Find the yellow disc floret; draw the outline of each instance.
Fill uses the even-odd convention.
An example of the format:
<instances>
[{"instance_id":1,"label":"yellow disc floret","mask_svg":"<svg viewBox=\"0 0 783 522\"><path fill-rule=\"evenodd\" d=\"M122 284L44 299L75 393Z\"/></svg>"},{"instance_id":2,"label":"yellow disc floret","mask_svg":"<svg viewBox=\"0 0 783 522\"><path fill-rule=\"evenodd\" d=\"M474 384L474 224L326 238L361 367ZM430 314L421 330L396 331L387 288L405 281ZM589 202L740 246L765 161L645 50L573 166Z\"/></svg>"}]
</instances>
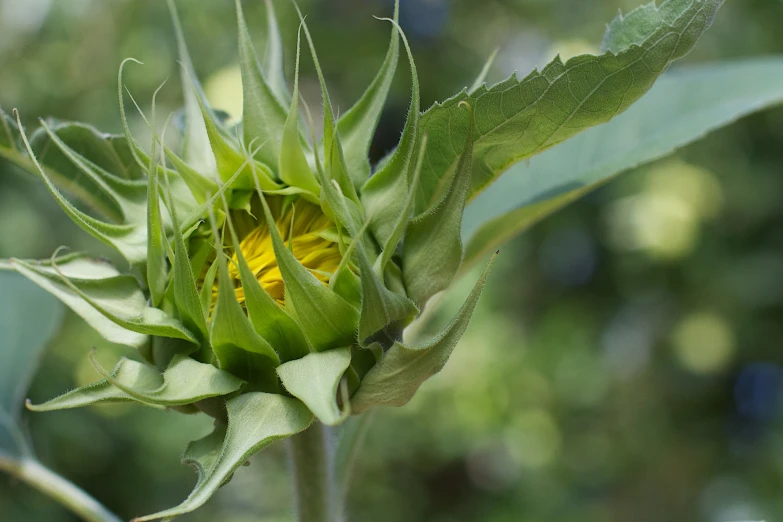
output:
<instances>
[{"instance_id":1,"label":"yellow disc floret","mask_svg":"<svg viewBox=\"0 0 783 522\"><path fill-rule=\"evenodd\" d=\"M290 202L277 212L273 211L277 228L286 245L290 248L297 260L311 272L314 276L325 284L338 267L342 258L333 223L318 206L297 198L296 202ZM240 248L249 267L261 285L279 304L284 306L285 298L284 281L274 251L269 228L263 220L240 240ZM245 293L241 283L236 252L226 252L231 255L229 274L234 284L237 300L244 305ZM213 289L213 304L217 297L217 285Z\"/></svg>"}]
</instances>

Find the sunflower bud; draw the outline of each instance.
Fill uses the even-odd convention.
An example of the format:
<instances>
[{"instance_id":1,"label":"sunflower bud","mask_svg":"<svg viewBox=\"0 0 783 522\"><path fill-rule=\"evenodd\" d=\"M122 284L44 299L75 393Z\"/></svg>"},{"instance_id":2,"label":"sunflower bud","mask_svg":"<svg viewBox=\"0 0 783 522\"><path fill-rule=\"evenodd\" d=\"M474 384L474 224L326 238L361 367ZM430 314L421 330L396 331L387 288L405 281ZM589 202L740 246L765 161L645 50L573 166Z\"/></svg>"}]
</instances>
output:
<instances>
[{"instance_id":1,"label":"sunflower bud","mask_svg":"<svg viewBox=\"0 0 783 522\"><path fill-rule=\"evenodd\" d=\"M408 44L394 17L389 51L375 80L355 106L336 121L308 27L302 20L297 47L296 74L291 95L283 81L280 56L270 58L266 70L260 67L240 7L236 2L244 95L242 128L228 129L206 102L194 74L176 13L172 8L180 49L186 104L182 151L171 150L156 130L154 114L148 120L155 141L145 151L127 129L121 67L118 98L125 130L124 146L138 174L127 178L98 166L93 159L79 153L46 124L43 135L82 171L86 190L96 191L116 209L114 222L102 221L74 206L37 162L40 177L64 211L84 230L117 249L130 262L130 275L80 254L53 257L45 263L11 259L9 265L61 299L109 340L139 348L147 363L124 359L110 372L93 361L103 380L30 408L38 412L106 402L133 401L150 407L205 412L217 419L214 433L189 445L183 459L196 467L200 478L191 496L180 506L138 520L172 517L198 508L251 455L275 440L304 431L314 419L331 426L380 404L400 406L408 402L424 380L441 370L466 327L486 278L488 267L453 321L430 342L415 347L404 344L401 336L433 295L449 287L462 262L461 221L471 181L473 131L472 108L464 101L459 109L470 122L458 163L428 204L417 202L426 138L419 130L419 95L416 69ZM371 140L398 61L400 40L405 45L412 81L412 101L399 147L371 177L367 158ZM321 82L324 113L323 140L317 141L300 124L298 77L303 35ZM270 9L271 39L279 37ZM33 148L22 130L22 141L33 159Z\"/></svg>"}]
</instances>

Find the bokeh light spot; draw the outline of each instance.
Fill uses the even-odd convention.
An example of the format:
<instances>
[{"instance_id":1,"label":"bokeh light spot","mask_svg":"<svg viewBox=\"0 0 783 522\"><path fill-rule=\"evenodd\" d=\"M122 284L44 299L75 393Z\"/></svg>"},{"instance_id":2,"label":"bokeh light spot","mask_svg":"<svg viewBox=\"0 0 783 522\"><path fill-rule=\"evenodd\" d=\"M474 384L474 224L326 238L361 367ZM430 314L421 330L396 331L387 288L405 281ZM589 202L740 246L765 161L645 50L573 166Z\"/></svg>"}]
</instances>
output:
<instances>
[{"instance_id":1,"label":"bokeh light spot","mask_svg":"<svg viewBox=\"0 0 783 522\"><path fill-rule=\"evenodd\" d=\"M709 312L699 312L686 316L676 327L674 333L674 343L675 353L681 365L689 371L702 374L715 373L721 371L731 362L734 352L734 334L731 326L724 318Z\"/></svg>"},{"instance_id":2,"label":"bokeh light spot","mask_svg":"<svg viewBox=\"0 0 783 522\"><path fill-rule=\"evenodd\" d=\"M554 463L561 451L561 434L557 425L550 413L542 409L530 409L521 412L517 415L512 424L505 433L510 456L517 461L520 466L530 469L538 469Z\"/></svg>"}]
</instances>

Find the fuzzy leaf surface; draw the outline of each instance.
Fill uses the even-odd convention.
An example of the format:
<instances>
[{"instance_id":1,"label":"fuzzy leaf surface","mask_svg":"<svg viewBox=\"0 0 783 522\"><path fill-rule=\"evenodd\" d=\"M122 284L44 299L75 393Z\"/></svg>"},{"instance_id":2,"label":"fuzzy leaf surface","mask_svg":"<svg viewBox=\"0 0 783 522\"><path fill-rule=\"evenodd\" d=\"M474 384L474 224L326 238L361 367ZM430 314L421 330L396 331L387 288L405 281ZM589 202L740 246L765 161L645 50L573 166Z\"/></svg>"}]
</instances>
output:
<instances>
[{"instance_id":1,"label":"fuzzy leaf surface","mask_svg":"<svg viewBox=\"0 0 783 522\"><path fill-rule=\"evenodd\" d=\"M69 392L40 405L27 405L32 411L47 411L72 408L102 402L118 402L131 401L153 406L168 407L189 404L208 398L227 395L239 390L244 384L242 380L209 364L201 363L183 355L175 355L169 367L162 373L152 366L124 358L120 360L110 375L103 371L105 379Z\"/></svg>"},{"instance_id":2,"label":"fuzzy leaf surface","mask_svg":"<svg viewBox=\"0 0 783 522\"><path fill-rule=\"evenodd\" d=\"M746 115L783 102L783 58L766 58L738 62L684 67L665 74L649 93L627 111L610 122L592 129L531 159L530 163L517 165L466 207L462 228L463 239L467 240L464 267L472 266L477 260L535 223L623 172L662 157L718 128L729 124Z\"/></svg>"},{"instance_id":3,"label":"fuzzy leaf surface","mask_svg":"<svg viewBox=\"0 0 783 522\"><path fill-rule=\"evenodd\" d=\"M471 196L480 192L513 164L539 153L591 127L608 121L625 110L645 93L670 63L688 53L711 23L723 0L667 0L657 7L653 4L641 7L624 17L620 15L609 25L604 41L605 53L599 56L587 55L578 56L563 63L559 57L542 69L520 80L515 75L491 88L483 87L469 94L465 91L446 101L435 105L423 114L420 123L421 133L430 136L423 169L417 208L420 212L433 204L444 190L443 184L456 167L468 129L468 116L457 107L460 102L468 101L475 111L475 147Z\"/></svg>"},{"instance_id":4,"label":"fuzzy leaf surface","mask_svg":"<svg viewBox=\"0 0 783 522\"><path fill-rule=\"evenodd\" d=\"M306 429L312 421L312 415L306 406L298 400L275 394L255 392L244 394L227 401L228 426L218 453L215 448L219 435L206 440L198 441L198 446L191 444L185 454L185 458L191 462L195 461L199 477L197 484L187 499L179 506L147 516L136 518L133 522L141 522L177 516L190 512L203 505L232 474L240 466L254 454L260 451L276 440L294 435Z\"/></svg>"},{"instance_id":5,"label":"fuzzy leaf surface","mask_svg":"<svg viewBox=\"0 0 783 522\"><path fill-rule=\"evenodd\" d=\"M277 368L277 372L287 391L300 400L310 409L321 422L327 425L335 425L344 420L345 416L341 411L337 403L337 390L343 375L350 365L351 359L351 348L339 348L320 352L311 353L300 359L288 362Z\"/></svg>"}]
</instances>

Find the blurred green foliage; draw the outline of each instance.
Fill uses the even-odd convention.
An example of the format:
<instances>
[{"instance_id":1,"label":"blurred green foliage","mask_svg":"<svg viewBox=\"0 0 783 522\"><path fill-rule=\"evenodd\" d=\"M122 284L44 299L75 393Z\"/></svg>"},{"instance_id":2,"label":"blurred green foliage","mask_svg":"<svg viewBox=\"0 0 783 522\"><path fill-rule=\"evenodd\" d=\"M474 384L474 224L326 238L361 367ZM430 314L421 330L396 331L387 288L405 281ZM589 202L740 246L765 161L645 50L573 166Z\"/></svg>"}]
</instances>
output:
<instances>
[{"instance_id":1,"label":"blurred green foliage","mask_svg":"<svg viewBox=\"0 0 783 522\"><path fill-rule=\"evenodd\" d=\"M541 224L503 249L470 329L443 374L427 383L408 408L377 412L349 499L354 521L559 522L774 520L783 514L783 416L783 206L783 109L745 119L664 160L619 179ZM106 131L119 131L115 73L122 58L133 56L146 63L126 76L127 85L145 109L153 91L167 76L177 76L174 39L164 2L134 0L0 0L0 106L19 109L27 125L40 116L87 121ZM402 0L401 24L410 38L420 74L423 108L469 84L495 46L501 50L490 80L546 63L557 52L568 55L597 47L605 22L617 8L632 9L638 0ZM209 432L209 420L127 406L26 416L40 459L126 518L177 503L186 496L196 476L176 458L184 444ZM388 28L371 17L390 12L388 0L303 0L336 107L347 108L376 72L388 41ZM65 218L37 180L0 163L0 257L48 257L59 244L93 252L107 251ZM214 104L236 114L239 98L234 13L230 1L192 0L179 2L198 71ZM290 491L282 444L255 457L205 508L182 520L290 521ZM783 51L783 3L776 0L729 1L688 62L748 57ZM52 342L29 394L37 402L97 378L85 355L94 346L104 367L131 350L104 342L71 313L61 334ZM62 508L4 476L0 478L0 519L11 521L73 521ZM372 152L378 158L397 142L408 103L408 77L400 73ZM245 13L259 43L264 26L262 1L245 1ZM181 102L175 81L158 96L158 113L176 110ZM278 7L290 54L296 26L293 10L283 2ZM303 94L317 107L317 84L305 59ZM433 322L446 321L454 310L447 298L443 311ZM464 298L474 277L452 291Z\"/></svg>"}]
</instances>

